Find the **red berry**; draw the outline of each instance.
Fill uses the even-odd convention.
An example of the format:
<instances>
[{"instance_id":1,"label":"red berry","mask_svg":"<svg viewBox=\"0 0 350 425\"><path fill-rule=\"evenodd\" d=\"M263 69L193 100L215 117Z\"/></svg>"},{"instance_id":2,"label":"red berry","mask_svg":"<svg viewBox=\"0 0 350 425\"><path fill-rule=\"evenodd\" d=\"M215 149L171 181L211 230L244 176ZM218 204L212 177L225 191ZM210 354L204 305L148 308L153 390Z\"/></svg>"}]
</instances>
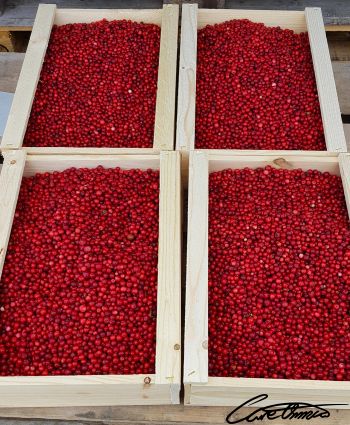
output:
<instances>
[{"instance_id":1,"label":"red berry","mask_svg":"<svg viewBox=\"0 0 350 425\"><path fill-rule=\"evenodd\" d=\"M350 226L340 177L318 171L284 170L267 167L258 169L226 170L210 174L209 213L209 375L214 376L226 376L298 379L350 380Z\"/></svg>"},{"instance_id":2,"label":"red berry","mask_svg":"<svg viewBox=\"0 0 350 425\"><path fill-rule=\"evenodd\" d=\"M154 373L155 362L158 245L159 171L108 169L99 167L94 169L69 169L63 172L46 173L23 179L20 192L0 287L0 375L65 375L88 374L127 374ZM131 240L127 237L130 233L135 237Z\"/></svg>"},{"instance_id":3,"label":"red berry","mask_svg":"<svg viewBox=\"0 0 350 425\"><path fill-rule=\"evenodd\" d=\"M53 28L36 93L23 146L110 147L153 147L153 141L160 41L160 27L156 25L139 23L128 21L109 21L104 20L88 24L69 24Z\"/></svg>"},{"instance_id":4,"label":"red berry","mask_svg":"<svg viewBox=\"0 0 350 425\"><path fill-rule=\"evenodd\" d=\"M233 20L224 23L206 27L198 31L196 114L196 148L221 149L275 149L322 150L326 149L319 104L308 37L306 33L296 34L292 31L243 20Z\"/></svg>"}]
</instances>

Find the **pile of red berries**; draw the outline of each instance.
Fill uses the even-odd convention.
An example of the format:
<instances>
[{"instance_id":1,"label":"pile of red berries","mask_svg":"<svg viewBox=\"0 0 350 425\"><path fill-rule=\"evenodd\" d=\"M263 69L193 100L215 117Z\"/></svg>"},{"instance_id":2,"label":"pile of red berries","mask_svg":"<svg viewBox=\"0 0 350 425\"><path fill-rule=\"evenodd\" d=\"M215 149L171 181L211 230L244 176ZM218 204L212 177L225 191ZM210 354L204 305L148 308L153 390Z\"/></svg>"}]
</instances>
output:
<instances>
[{"instance_id":1,"label":"pile of red berries","mask_svg":"<svg viewBox=\"0 0 350 425\"><path fill-rule=\"evenodd\" d=\"M322 150L326 149L311 55L307 33L296 34L292 31L243 20L234 20L212 26L207 26L198 32L196 115L196 148L237 149L271 149Z\"/></svg>"},{"instance_id":2,"label":"pile of red berries","mask_svg":"<svg viewBox=\"0 0 350 425\"><path fill-rule=\"evenodd\" d=\"M155 372L155 359L158 247L159 171L108 169L99 167L94 169L69 169L63 172L46 173L23 179L0 287L0 375L137 374Z\"/></svg>"},{"instance_id":3,"label":"pile of red berries","mask_svg":"<svg viewBox=\"0 0 350 425\"><path fill-rule=\"evenodd\" d=\"M209 219L209 372L211 376L253 377L299 379L350 380L350 228L340 177L318 171L284 170L267 167L258 169L226 170L210 174Z\"/></svg>"},{"instance_id":4,"label":"pile of red berries","mask_svg":"<svg viewBox=\"0 0 350 425\"><path fill-rule=\"evenodd\" d=\"M70 24L53 28L36 93L24 142L24 146L107 147L153 147L153 142L160 40L160 27L156 25L139 23L128 21L109 21L103 20L89 24Z\"/></svg>"}]
</instances>

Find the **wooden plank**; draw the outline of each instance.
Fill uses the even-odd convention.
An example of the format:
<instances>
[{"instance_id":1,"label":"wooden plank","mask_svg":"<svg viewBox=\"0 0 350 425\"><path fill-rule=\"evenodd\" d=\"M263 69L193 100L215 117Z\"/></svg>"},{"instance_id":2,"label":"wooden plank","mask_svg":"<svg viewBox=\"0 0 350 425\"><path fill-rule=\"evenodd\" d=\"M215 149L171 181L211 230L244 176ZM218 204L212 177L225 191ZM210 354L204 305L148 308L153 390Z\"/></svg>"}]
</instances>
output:
<instances>
[{"instance_id":1,"label":"wooden plank","mask_svg":"<svg viewBox=\"0 0 350 425\"><path fill-rule=\"evenodd\" d=\"M206 383L208 379L208 162L207 155L200 151L191 151L190 156L189 179L188 208L188 228L187 251L186 294L185 327L184 373L183 383Z\"/></svg>"},{"instance_id":2,"label":"wooden plank","mask_svg":"<svg viewBox=\"0 0 350 425\"><path fill-rule=\"evenodd\" d=\"M176 150L193 150L195 141L195 121L196 99L196 85L197 41L197 20L198 4L184 4L182 7L181 32L180 57L179 71L178 92L177 126L176 145Z\"/></svg>"},{"instance_id":3,"label":"wooden plank","mask_svg":"<svg viewBox=\"0 0 350 425\"><path fill-rule=\"evenodd\" d=\"M31 176L39 172L47 172L62 171L68 168L74 167L87 168L93 168L102 165L106 168L119 167L125 169L139 168L145 170L150 169L159 169L159 155L89 155L63 155L59 156L53 155L28 155L27 158L24 170L24 176Z\"/></svg>"},{"instance_id":4,"label":"wooden plank","mask_svg":"<svg viewBox=\"0 0 350 425\"><path fill-rule=\"evenodd\" d=\"M229 168L242 169L246 167L253 168L269 166L276 168L282 168L279 166L281 159L287 163L291 169L299 168L305 171L312 169L317 169L322 172L329 172L340 176L338 158L338 154L324 151L325 155L308 155L303 151L296 151L295 154L289 154L289 151L271 151L267 154L244 155L236 155L234 152L224 156L221 154L209 153L209 173L224 170L222 169Z\"/></svg>"},{"instance_id":5,"label":"wooden plank","mask_svg":"<svg viewBox=\"0 0 350 425\"><path fill-rule=\"evenodd\" d=\"M155 149L151 148L95 148L73 147L23 147L22 149L26 151L29 155L106 155L145 155L152 154L152 155L160 153L160 150Z\"/></svg>"},{"instance_id":6,"label":"wooden plank","mask_svg":"<svg viewBox=\"0 0 350 425\"><path fill-rule=\"evenodd\" d=\"M6 53L0 54L0 91L14 93L16 89L18 79L22 66L25 54L23 53Z\"/></svg>"},{"instance_id":7,"label":"wooden plank","mask_svg":"<svg viewBox=\"0 0 350 425\"><path fill-rule=\"evenodd\" d=\"M198 9L198 29L202 28L208 25L212 25L234 19L248 19L254 22L261 22L268 26L279 26L285 29L291 29L297 33L304 32L307 30L304 12L298 11L293 11L275 10L271 11L263 10L257 10L217 9L219 10L211 9Z\"/></svg>"},{"instance_id":8,"label":"wooden plank","mask_svg":"<svg viewBox=\"0 0 350 425\"><path fill-rule=\"evenodd\" d=\"M332 64L336 85L339 101L341 113L345 115L350 115L350 61L333 61Z\"/></svg>"},{"instance_id":9,"label":"wooden plank","mask_svg":"<svg viewBox=\"0 0 350 425\"><path fill-rule=\"evenodd\" d=\"M268 394L268 402L265 400L255 404L261 407L270 404L292 402L303 402L313 404L324 404L333 403L340 404L337 409L349 409L350 401L350 382L342 382L299 380L271 379L235 378L225 378L209 377L208 385L198 384L191 385L191 390L190 403L199 406L238 406L251 398L263 393Z\"/></svg>"},{"instance_id":10,"label":"wooden plank","mask_svg":"<svg viewBox=\"0 0 350 425\"><path fill-rule=\"evenodd\" d=\"M0 377L0 407L39 407L62 406L80 406L130 405L147 405L171 404L171 398L170 385L160 385L155 383L155 375L95 375L85 376L19 377ZM145 384L145 378L151 378L151 383Z\"/></svg>"},{"instance_id":11,"label":"wooden plank","mask_svg":"<svg viewBox=\"0 0 350 425\"><path fill-rule=\"evenodd\" d=\"M175 106L176 86L177 64L178 25L179 9L178 5L164 5L162 14L161 35L161 40L159 58L158 80L157 93L155 122L153 147L156 149L169 150L174 150L175 122Z\"/></svg>"},{"instance_id":12,"label":"wooden plank","mask_svg":"<svg viewBox=\"0 0 350 425\"><path fill-rule=\"evenodd\" d=\"M171 384L173 398L172 403L176 404L180 403L181 369L181 191L180 168L180 154L176 152L162 152L160 156L160 172L159 249L158 272L157 313L156 373L156 384Z\"/></svg>"},{"instance_id":13,"label":"wooden plank","mask_svg":"<svg viewBox=\"0 0 350 425\"><path fill-rule=\"evenodd\" d=\"M11 231L12 224L15 212L17 200L20 188L26 156L25 152L19 151L12 151L4 155L4 162L0 176L0 220L1 224L0 229L0 278L2 272Z\"/></svg>"},{"instance_id":14,"label":"wooden plank","mask_svg":"<svg viewBox=\"0 0 350 425\"><path fill-rule=\"evenodd\" d=\"M32 419L37 418L57 420L76 421L80 421L85 424L87 423L108 424L139 425L147 423L154 425L174 425L184 424L188 425L209 424L228 424L225 420L226 416L233 410L233 406L228 407L220 406L188 406L183 405L155 406L125 406L91 407L39 408L14 408L8 409L0 408L0 416L4 418L21 418ZM310 424L317 425L348 425L350 422L350 410L333 410L330 410L330 418L313 418ZM243 417L253 412L255 408L243 408L240 417ZM304 423L298 419L294 420L288 420L287 424L296 425ZM27 424L37 425L38 421L34 421ZM261 423L268 425L271 421L262 421ZM277 425L282 425L282 422L277 422Z\"/></svg>"},{"instance_id":15,"label":"wooden plank","mask_svg":"<svg viewBox=\"0 0 350 425\"><path fill-rule=\"evenodd\" d=\"M325 137L327 150L337 152L346 152L347 148L342 123L338 99L330 58L323 22L321 8L306 8L305 13L315 74Z\"/></svg>"},{"instance_id":16,"label":"wooden plank","mask_svg":"<svg viewBox=\"0 0 350 425\"><path fill-rule=\"evenodd\" d=\"M136 22L151 23L161 25L162 15L162 9L103 9L82 9L57 9L56 12L54 22L55 25L63 25L75 23L90 23L104 19L111 20L124 20L122 19L131 20Z\"/></svg>"},{"instance_id":17,"label":"wooden plank","mask_svg":"<svg viewBox=\"0 0 350 425\"><path fill-rule=\"evenodd\" d=\"M49 40L56 7L55 5L40 5L38 11L25 58L23 64L5 131L2 140L1 147L9 149L14 148L20 148L25 134L28 121L42 65Z\"/></svg>"}]
</instances>

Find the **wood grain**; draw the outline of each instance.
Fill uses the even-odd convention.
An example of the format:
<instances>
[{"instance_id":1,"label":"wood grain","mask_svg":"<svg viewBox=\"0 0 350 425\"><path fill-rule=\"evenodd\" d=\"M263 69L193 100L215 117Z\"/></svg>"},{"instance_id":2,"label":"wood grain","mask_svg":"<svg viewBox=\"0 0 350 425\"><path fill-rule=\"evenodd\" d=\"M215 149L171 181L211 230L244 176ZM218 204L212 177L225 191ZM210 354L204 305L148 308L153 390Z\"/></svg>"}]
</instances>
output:
<instances>
[{"instance_id":1,"label":"wood grain","mask_svg":"<svg viewBox=\"0 0 350 425\"><path fill-rule=\"evenodd\" d=\"M188 208L187 257L186 288L185 329L184 372L183 383L206 383L208 379L208 162L206 153L199 151L192 151L190 154L189 177Z\"/></svg>"},{"instance_id":2,"label":"wood grain","mask_svg":"<svg viewBox=\"0 0 350 425\"><path fill-rule=\"evenodd\" d=\"M178 92L177 126L176 145L176 150L193 150L195 141L195 120L196 98L196 80L197 46L197 18L198 8L197 4L184 4L182 7L181 32L180 55L179 71Z\"/></svg>"},{"instance_id":3,"label":"wood grain","mask_svg":"<svg viewBox=\"0 0 350 425\"><path fill-rule=\"evenodd\" d=\"M312 56L317 86L325 138L328 151L335 152L346 152L347 148L342 123L338 99L326 36L321 12L321 8L306 8L305 13Z\"/></svg>"},{"instance_id":4,"label":"wood grain","mask_svg":"<svg viewBox=\"0 0 350 425\"><path fill-rule=\"evenodd\" d=\"M174 150L175 126L176 85L177 67L177 56L179 8L177 5L164 5L162 13L161 36L161 40L159 58L158 79L155 122L153 147L156 149L169 150Z\"/></svg>"},{"instance_id":5,"label":"wood grain","mask_svg":"<svg viewBox=\"0 0 350 425\"><path fill-rule=\"evenodd\" d=\"M180 154L176 152L162 152L160 156L160 205L158 277L157 312L156 382L162 384L170 384L173 391L173 403L178 405L181 385L181 191L180 168Z\"/></svg>"},{"instance_id":6,"label":"wood grain","mask_svg":"<svg viewBox=\"0 0 350 425\"><path fill-rule=\"evenodd\" d=\"M23 151L13 151L4 155L4 163L1 169L0 180L0 224L1 222L0 231L0 279L1 276L11 231L12 224L15 212L17 200L20 188L26 155Z\"/></svg>"}]
</instances>

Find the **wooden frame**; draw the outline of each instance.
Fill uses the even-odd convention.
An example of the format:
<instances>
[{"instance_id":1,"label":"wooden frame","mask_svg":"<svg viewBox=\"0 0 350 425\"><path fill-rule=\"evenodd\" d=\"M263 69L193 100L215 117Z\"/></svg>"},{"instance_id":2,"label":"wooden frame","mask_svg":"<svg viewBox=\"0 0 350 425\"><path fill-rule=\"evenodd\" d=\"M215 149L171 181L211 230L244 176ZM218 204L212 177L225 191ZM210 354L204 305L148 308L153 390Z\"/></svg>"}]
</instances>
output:
<instances>
[{"instance_id":1,"label":"wooden frame","mask_svg":"<svg viewBox=\"0 0 350 425\"><path fill-rule=\"evenodd\" d=\"M350 409L350 382L301 380L214 377L208 376L208 177L210 172L217 171L228 168L260 167L268 165L275 167L282 167L284 163L291 167L301 168L305 170L312 168L341 175L349 214L350 214L350 155L323 152L316 156L313 152L286 153L286 151L272 151L268 154L262 155L231 154L223 155L198 150L190 153L188 223L187 260L186 293L184 363L185 404L215 406L237 406L251 398L262 393L267 393L269 397L269 404L298 401L313 403L348 403L348 405L338 407ZM278 161L282 157L285 161Z\"/></svg>"},{"instance_id":2,"label":"wooden frame","mask_svg":"<svg viewBox=\"0 0 350 425\"><path fill-rule=\"evenodd\" d=\"M327 150L333 152L346 152L347 149L331 62L320 8L306 8L305 12L301 11L242 10L226 9L215 10L211 9L199 9L195 3L191 5L183 5L182 10L180 56L178 92L177 130L176 143L176 149L183 153L184 160L188 162L188 151L195 150L195 125L196 91L197 30L207 25L211 25L233 19L240 19L245 18L255 22L263 22L265 25L291 29L298 33L308 31L321 111Z\"/></svg>"},{"instance_id":3,"label":"wooden frame","mask_svg":"<svg viewBox=\"0 0 350 425\"><path fill-rule=\"evenodd\" d=\"M129 405L178 404L181 380L181 306L180 302L181 290L181 207L180 156L178 152L163 152L157 155L28 155L22 150L4 152L4 162L0 176L0 278L4 262L22 177L45 171L59 171L72 167L85 167L92 168L97 166L129 168L160 169L159 243L157 313L156 367L154 375L124 375L17 377L0 377L0 407L27 407Z\"/></svg>"},{"instance_id":4,"label":"wooden frame","mask_svg":"<svg viewBox=\"0 0 350 425\"><path fill-rule=\"evenodd\" d=\"M164 5L162 9L118 9L114 10L104 9L57 9L55 4L40 4L38 9L28 47L25 57L5 130L0 147L2 151L21 148L25 134L41 70L53 25L62 25L70 23L87 23L103 19L113 20L128 19L138 22L153 23L161 26L161 33L155 122L153 148L107 148L51 147L47 148L39 147L24 147L28 153L72 154L93 153L99 154L126 153L144 154L174 149L175 113L176 80L177 60L178 26L179 5Z\"/></svg>"}]
</instances>

